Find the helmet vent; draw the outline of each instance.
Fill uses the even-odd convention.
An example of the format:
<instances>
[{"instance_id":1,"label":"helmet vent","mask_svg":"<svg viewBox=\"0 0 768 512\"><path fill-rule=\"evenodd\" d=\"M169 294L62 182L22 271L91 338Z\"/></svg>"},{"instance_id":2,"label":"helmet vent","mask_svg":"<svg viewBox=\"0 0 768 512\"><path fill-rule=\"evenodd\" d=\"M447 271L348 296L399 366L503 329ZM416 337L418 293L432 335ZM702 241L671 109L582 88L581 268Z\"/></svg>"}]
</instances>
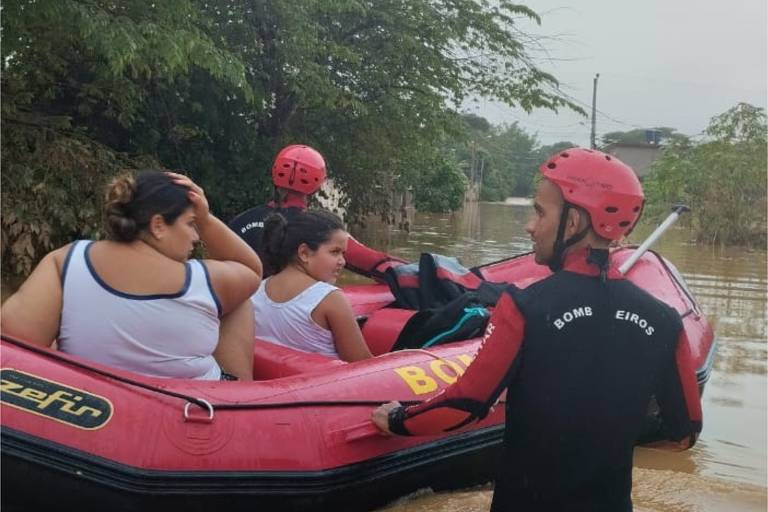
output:
<instances>
[{"instance_id":1,"label":"helmet vent","mask_svg":"<svg viewBox=\"0 0 768 512\"><path fill-rule=\"evenodd\" d=\"M635 206L632 211L634 212L638 212L640 210L640 206Z\"/></svg>"},{"instance_id":2,"label":"helmet vent","mask_svg":"<svg viewBox=\"0 0 768 512\"><path fill-rule=\"evenodd\" d=\"M283 172L278 172L278 176L281 177L285 177L285 173Z\"/></svg>"},{"instance_id":3,"label":"helmet vent","mask_svg":"<svg viewBox=\"0 0 768 512\"><path fill-rule=\"evenodd\" d=\"M554 169L558 166L553 162L551 162L547 164L547 168L552 169Z\"/></svg>"},{"instance_id":4,"label":"helmet vent","mask_svg":"<svg viewBox=\"0 0 768 512\"><path fill-rule=\"evenodd\" d=\"M625 221L627 220L619 222L619 226L623 228L628 226L632 223L629 221Z\"/></svg>"},{"instance_id":5,"label":"helmet vent","mask_svg":"<svg viewBox=\"0 0 768 512\"><path fill-rule=\"evenodd\" d=\"M605 208L605 211L609 213L614 213L618 212L618 208L614 206L609 206Z\"/></svg>"},{"instance_id":6,"label":"helmet vent","mask_svg":"<svg viewBox=\"0 0 768 512\"><path fill-rule=\"evenodd\" d=\"M611 161L612 160L610 156L609 155L605 155L605 159L608 161Z\"/></svg>"},{"instance_id":7,"label":"helmet vent","mask_svg":"<svg viewBox=\"0 0 768 512\"><path fill-rule=\"evenodd\" d=\"M561 153L561 156L565 158L568 158L569 156L570 155L566 152L562 152L564 153Z\"/></svg>"},{"instance_id":8,"label":"helmet vent","mask_svg":"<svg viewBox=\"0 0 768 512\"><path fill-rule=\"evenodd\" d=\"M306 168L302 167L301 168L300 166L299 171L306 174L307 172Z\"/></svg>"}]
</instances>

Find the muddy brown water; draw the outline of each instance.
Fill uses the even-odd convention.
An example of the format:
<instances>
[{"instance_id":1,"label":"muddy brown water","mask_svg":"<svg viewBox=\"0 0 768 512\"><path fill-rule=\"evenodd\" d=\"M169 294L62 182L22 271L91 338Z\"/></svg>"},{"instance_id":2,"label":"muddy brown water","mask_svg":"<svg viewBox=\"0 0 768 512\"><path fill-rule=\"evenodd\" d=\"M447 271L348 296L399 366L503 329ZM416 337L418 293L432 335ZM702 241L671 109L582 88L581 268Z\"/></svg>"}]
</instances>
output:
<instances>
[{"instance_id":1,"label":"muddy brown water","mask_svg":"<svg viewBox=\"0 0 768 512\"><path fill-rule=\"evenodd\" d=\"M672 228L654 247L677 266L715 328L718 344L712 373L704 395L704 430L696 446L687 452L675 453L646 449L636 449L633 497L636 511L703 511L766 511L766 429L768 424L766 402L768 342L766 338L766 252L731 247L719 248L692 243L686 230ZM362 242L415 262L421 252L434 252L458 257L465 266L482 264L530 250L531 244L523 228L531 207L477 202L454 214L408 213L409 232L373 222L352 232ZM437 494L425 489L397 501L384 509L390 512L441 511L481 512L489 509L492 491L490 484L478 488ZM635 233L632 240L638 244L651 229ZM346 274L342 282L362 282L360 278Z\"/></svg>"}]
</instances>

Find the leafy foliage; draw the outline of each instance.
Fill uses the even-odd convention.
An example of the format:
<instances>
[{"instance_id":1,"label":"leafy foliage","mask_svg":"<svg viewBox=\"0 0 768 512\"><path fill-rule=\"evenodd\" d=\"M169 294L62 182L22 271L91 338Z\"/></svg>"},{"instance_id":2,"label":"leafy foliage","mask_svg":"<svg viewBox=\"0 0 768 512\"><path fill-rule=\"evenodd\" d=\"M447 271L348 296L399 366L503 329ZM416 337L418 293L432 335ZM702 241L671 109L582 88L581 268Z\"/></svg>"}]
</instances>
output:
<instances>
[{"instance_id":1,"label":"leafy foliage","mask_svg":"<svg viewBox=\"0 0 768 512\"><path fill-rule=\"evenodd\" d=\"M765 110L748 104L741 103L713 119L706 131L708 139L700 143L681 139L673 142L654 165L645 183L648 204L647 213L660 215L667 212L670 205L681 201L693 208L689 221L698 240L709 242L765 246L767 223L766 214L766 179L768 140Z\"/></svg>"},{"instance_id":2,"label":"leafy foliage","mask_svg":"<svg viewBox=\"0 0 768 512\"><path fill-rule=\"evenodd\" d=\"M488 200L501 200L511 196L526 196L530 194L531 175L536 172L538 162L534 158L535 150L538 143L535 137L527 133L516 124L499 127L491 136L487 143L489 150L490 172L487 174L481 194L481 199Z\"/></svg>"},{"instance_id":3,"label":"leafy foliage","mask_svg":"<svg viewBox=\"0 0 768 512\"><path fill-rule=\"evenodd\" d=\"M480 199L487 201L500 201L512 196L531 196L534 189L534 178L537 174L539 165L551 154L563 148L573 147L574 143L562 142L549 146L540 146L536 136L528 133L516 123L509 125L493 126L485 119L472 114L462 114L463 131L453 137L446 147L446 151L454 156L470 182L481 183Z\"/></svg>"},{"instance_id":4,"label":"leafy foliage","mask_svg":"<svg viewBox=\"0 0 768 512\"><path fill-rule=\"evenodd\" d=\"M388 187L403 188L445 174L431 183L444 185L452 199L434 201L437 209L452 205L459 185L450 158L442 158L442 141L461 132L455 109L470 95L484 96L529 110L536 108L578 108L558 93L556 80L536 67L526 53L520 19L539 21L534 11L506 1L490 4L484 0L281 0L254 2L243 0L166 0L162 2L89 0L19 0L3 3L2 32L3 199L3 212L15 215L2 229L2 247L29 247L22 233L30 233L32 249L14 253L21 259L4 259L4 272L23 272L50 246L77 236L93 236L100 184L120 167L149 159L164 167L185 170L207 190L214 211L225 218L270 196L268 170L275 151L285 143L302 142L316 146L327 158L331 175L348 198L351 219L390 209ZM40 185L63 188L45 200L22 203ZM12 136L4 129L10 119L28 123L25 135ZM79 155L68 167L57 157L43 163L42 156L68 153ZM35 225L45 218L51 234L38 237ZM73 179L87 161L92 178Z\"/></svg>"},{"instance_id":5,"label":"leafy foliage","mask_svg":"<svg viewBox=\"0 0 768 512\"><path fill-rule=\"evenodd\" d=\"M83 136L74 134L66 135L49 127L63 122L58 118L36 119L34 123L24 124L30 120L5 117L2 128L3 180L1 206L2 261L5 274L29 274L33 264L48 251L80 237L100 238L102 234L101 192L109 178L126 168L147 167L158 165L151 158L137 159L118 153ZM41 127L45 121L48 127Z\"/></svg>"},{"instance_id":6,"label":"leafy foliage","mask_svg":"<svg viewBox=\"0 0 768 512\"><path fill-rule=\"evenodd\" d=\"M627 131L615 131L604 134L601 138L604 145L615 143L636 144L648 144L652 142L648 140L649 132L656 132L657 139L656 143L679 140L683 135L676 133L675 128L663 127L654 127L656 128L639 129L635 129Z\"/></svg>"},{"instance_id":7,"label":"leafy foliage","mask_svg":"<svg viewBox=\"0 0 768 512\"><path fill-rule=\"evenodd\" d=\"M450 212L458 209L463 203L467 179L455 161L444 158L426 168L424 173L420 175L414 188L415 207L420 210L435 212Z\"/></svg>"},{"instance_id":8,"label":"leafy foliage","mask_svg":"<svg viewBox=\"0 0 768 512\"><path fill-rule=\"evenodd\" d=\"M3 5L2 86L2 246L4 275L28 273L35 261L53 247L80 237L98 237L101 221L101 193L107 180L124 168L160 165L149 139L168 144L159 130L168 126L155 122L164 112L153 109L159 90L167 89L180 77L196 72L252 103L256 97L245 79L245 67L230 52L217 46L191 1L179 0L149 4L139 1L113 2L64 0L9 1Z\"/></svg>"}]
</instances>

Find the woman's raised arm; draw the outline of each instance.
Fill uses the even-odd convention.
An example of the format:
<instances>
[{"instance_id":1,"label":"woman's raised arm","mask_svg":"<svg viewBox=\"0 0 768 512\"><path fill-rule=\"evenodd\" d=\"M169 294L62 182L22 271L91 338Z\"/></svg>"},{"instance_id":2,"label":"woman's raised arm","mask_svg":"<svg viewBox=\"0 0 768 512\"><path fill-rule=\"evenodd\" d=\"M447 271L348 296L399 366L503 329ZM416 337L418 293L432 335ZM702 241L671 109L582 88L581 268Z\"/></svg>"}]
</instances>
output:
<instances>
[{"instance_id":1,"label":"woman's raised arm","mask_svg":"<svg viewBox=\"0 0 768 512\"><path fill-rule=\"evenodd\" d=\"M212 285L221 303L223 314L231 311L254 293L260 284L262 273L262 264L258 255L235 233L220 220L210 213L208 203L203 190L186 176L175 173L168 173L176 183L189 188L189 197L195 213L195 219L200 237L205 246L209 258L206 262Z\"/></svg>"}]
</instances>

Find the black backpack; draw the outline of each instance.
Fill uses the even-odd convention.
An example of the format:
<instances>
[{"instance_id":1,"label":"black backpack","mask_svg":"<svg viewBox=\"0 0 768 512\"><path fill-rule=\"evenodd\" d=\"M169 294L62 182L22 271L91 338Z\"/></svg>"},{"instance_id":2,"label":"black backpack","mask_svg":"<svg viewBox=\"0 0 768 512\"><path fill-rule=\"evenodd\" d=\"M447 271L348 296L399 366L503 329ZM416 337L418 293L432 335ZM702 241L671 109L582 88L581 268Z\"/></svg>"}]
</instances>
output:
<instances>
[{"instance_id":1,"label":"black backpack","mask_svg":"<svg viewBox=\"0 0 768 512\"><path fill-rule=\"evenodd\" d=\"M418 263L387 269L387 282L395 298L394 307L417 310L401 330L392 350L408 348L423 348L479 336L484 330L490 315L486 307L495 305L506 285L487 282L461 265L456 259L423 252Z\"/></svg>"}]
</instances>

